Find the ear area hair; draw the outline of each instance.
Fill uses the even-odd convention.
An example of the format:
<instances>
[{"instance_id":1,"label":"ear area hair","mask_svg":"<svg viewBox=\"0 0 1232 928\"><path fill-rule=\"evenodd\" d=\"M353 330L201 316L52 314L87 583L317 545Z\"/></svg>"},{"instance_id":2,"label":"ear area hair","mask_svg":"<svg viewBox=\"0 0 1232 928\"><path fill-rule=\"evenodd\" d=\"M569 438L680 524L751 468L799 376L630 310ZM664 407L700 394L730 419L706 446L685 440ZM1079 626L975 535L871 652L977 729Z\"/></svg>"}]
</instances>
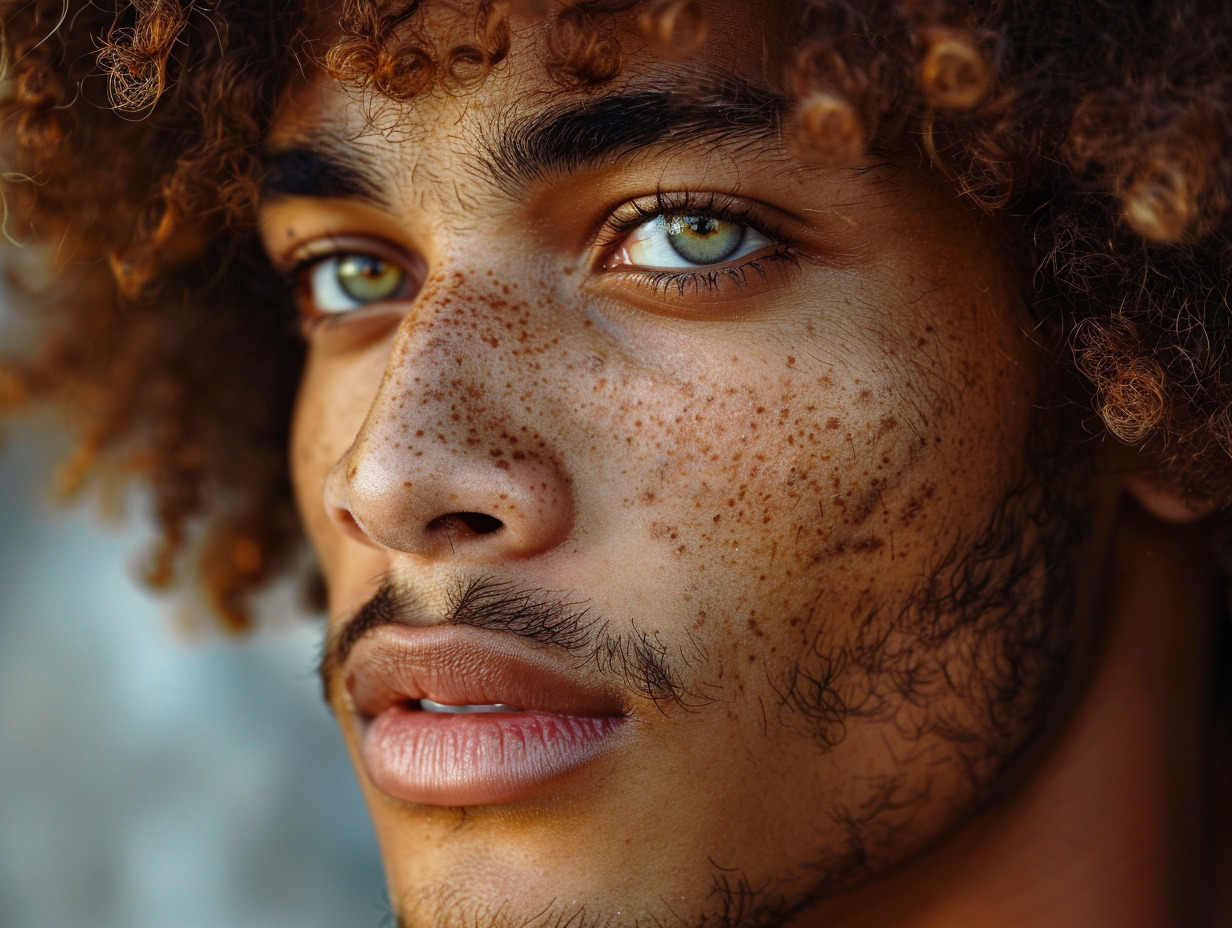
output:
<instances>
[{"instance_id":1,"label":"ear area hair","mask_svg":"<svg viewBox=\"0 0 1232 928\"><path fill-rule=\"evenodd\" d=\"M1219 501L1212 497L1202 497L1183 493L1159 478L1158 474L1148 471L1138 471L1128 475L1125 480L1125 490L1139 505L1144 511L1158 520L1168 524L1183 525L1195 523L1209 516L1219 508Z\"/></svg>"}]
</instances>

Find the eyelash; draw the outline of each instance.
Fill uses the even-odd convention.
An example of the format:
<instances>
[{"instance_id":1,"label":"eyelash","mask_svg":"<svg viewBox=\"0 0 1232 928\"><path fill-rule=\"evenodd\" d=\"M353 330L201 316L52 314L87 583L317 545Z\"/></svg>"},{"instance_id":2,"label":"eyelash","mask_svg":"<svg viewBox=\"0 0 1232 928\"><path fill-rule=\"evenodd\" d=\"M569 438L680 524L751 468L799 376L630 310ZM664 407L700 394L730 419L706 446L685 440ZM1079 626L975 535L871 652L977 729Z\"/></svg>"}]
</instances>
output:
<instances>
[{"instance_id":1,"label":"eyelash","mask_svg":"<svg viewBox=\"0 0 1232 928\"><path fill-rule=\"evenodd\" d=\"M627 272L635 276L656 295L666 295L675 294L684 297L691 289L694 293L718 291L726 281L742 289L748 288L749 271L753 272L764 282L768 281L767 266L778 262L797 267L798 261L786 246L780 246L779 250L731 268L707 269L689 272L652 271L648 270Z\"/></svg>"},{"instance_id":2,"label":"eyelash","mask_svg":"<svg viewBox=\"0 0 1232 928\"><path fill-rule=\"evenodd\" d=\"M633 278L659 296L686 295L690 289L695 293L712 292L729 283L743 289L748 286L749 272L755 273L763 282L768 279L767 268L772 266L795 267L799 266L799 256L793 247L785 241L783 233L748 206L716 193L699 194L691 191L669 192L659 190L654 194L653 206L644 201L629 201L618 208L603 222L597 243L602 265L625 238L640 226L661 216L684 213L694 214L747 226L779 243L774 251L729 267L704 267L694 271L662 270L629 268L619 272Z\"/></svg>"}]
</instances>

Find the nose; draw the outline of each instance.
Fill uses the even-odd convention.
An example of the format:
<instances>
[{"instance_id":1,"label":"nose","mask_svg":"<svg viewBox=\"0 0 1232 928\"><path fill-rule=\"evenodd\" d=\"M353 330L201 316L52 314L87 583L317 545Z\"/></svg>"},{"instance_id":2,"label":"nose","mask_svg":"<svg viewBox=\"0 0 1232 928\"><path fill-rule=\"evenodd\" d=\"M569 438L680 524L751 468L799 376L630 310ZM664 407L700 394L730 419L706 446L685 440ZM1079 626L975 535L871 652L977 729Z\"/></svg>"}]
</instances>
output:
<instances>
[{"instance_id":1,"label":"nose","mask_svg":"<svg viewBox=\"0 0 1232 928\"><path fill-rule=\"evenodd\" d=\"M516 404L508 385L513 374L470 325L452 325L429 307L417 305L414 317L403 322L393 346L382 383L355 440L331 470L325 484L324 503L332 522L345 534L362 543L424 559L480 563L532 557L554 549L569 535L574 521L570 478L539 427L549 425L551 403ZM530 421L538 408L549 420Z\"/></svg>"}]
</instances>

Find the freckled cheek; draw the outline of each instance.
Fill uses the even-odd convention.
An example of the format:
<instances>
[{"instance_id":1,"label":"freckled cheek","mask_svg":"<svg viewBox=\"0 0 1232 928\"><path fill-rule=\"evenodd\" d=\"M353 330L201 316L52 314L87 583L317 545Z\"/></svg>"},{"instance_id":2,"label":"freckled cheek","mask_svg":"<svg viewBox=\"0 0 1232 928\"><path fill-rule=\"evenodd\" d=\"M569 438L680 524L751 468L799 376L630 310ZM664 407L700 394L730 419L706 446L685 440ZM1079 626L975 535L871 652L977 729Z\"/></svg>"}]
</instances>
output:
<instances>
[{"instance_id":1,"label":"freckled cheek","mask_svg":"<svg viewBox=\"0 0 1232 928\"><path fill-rule=\"evenodd\" d=\"M649 533L659 542L676 542L679 555L702 550L721 560L729 550L746 558L761 546L780 546L786 529L825 526L829 535L842 534L844 524L854 529L869 518L881 489L900 481L913 450L895 441L896 420L874 404L854 414L846 395L833 390L804 397L787 381L776 401L761 392L741 391L684 398L676 405L667 407L660 392L657 404L637 404L633 421L618 424L610 430L622 444L620 460L626 473L624 506L650 514ZM793 531L790 541L802 541Z\"/></svg>"},{"instance_id":2,"label":"freckled cheek","mask_svg":"<svg viewBox=\"0 0 1232 928\"><path fill-rule=\"evenodd\" d=\"M813 381L783 380L725 392L700 389L677 393L672 404L663 389L640 405L632 422L617 423L610 431L624 443L619 458L628 476L623 504L646 537L641 556L674 562L682 579L682 600L694 623L722 618L749 658L791 642L793 649L807 643L808 618L821 595L830 616L851 616L871 606L872 597L903 597L938 555L963 532L974 530L1008 475L1001 471L1015 428L1001 416L973 422L956 406L944 403L922 408L917 395L901 401L904 390L838 387L824 377Z\"/></svg>"}]
</instances>

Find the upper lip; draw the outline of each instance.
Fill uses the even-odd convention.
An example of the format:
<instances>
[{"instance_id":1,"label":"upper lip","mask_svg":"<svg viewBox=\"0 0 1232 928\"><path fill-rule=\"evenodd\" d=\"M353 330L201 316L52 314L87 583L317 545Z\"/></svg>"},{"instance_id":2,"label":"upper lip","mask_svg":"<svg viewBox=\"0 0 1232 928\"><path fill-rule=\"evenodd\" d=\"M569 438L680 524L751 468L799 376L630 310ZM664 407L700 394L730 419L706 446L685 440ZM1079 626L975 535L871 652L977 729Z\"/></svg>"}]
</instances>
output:
<instances>
[{"instance_id":1,"label":"upper lip","mask_svg":"<svg viewBox=\"0 0 1232 928\"><path fill-rule=\"evenodd\" d=\"M454 625L419 627L391 624L375 627L357 643L343 666L343 679L355 713L369 719L389 708L423 698L451 705L506 704L528 711L577 716L624 716L622 701L611 688L580 677L576 668L560 661L550 649L533 647L508 634Z\"/></svg>"}]
</instances>

